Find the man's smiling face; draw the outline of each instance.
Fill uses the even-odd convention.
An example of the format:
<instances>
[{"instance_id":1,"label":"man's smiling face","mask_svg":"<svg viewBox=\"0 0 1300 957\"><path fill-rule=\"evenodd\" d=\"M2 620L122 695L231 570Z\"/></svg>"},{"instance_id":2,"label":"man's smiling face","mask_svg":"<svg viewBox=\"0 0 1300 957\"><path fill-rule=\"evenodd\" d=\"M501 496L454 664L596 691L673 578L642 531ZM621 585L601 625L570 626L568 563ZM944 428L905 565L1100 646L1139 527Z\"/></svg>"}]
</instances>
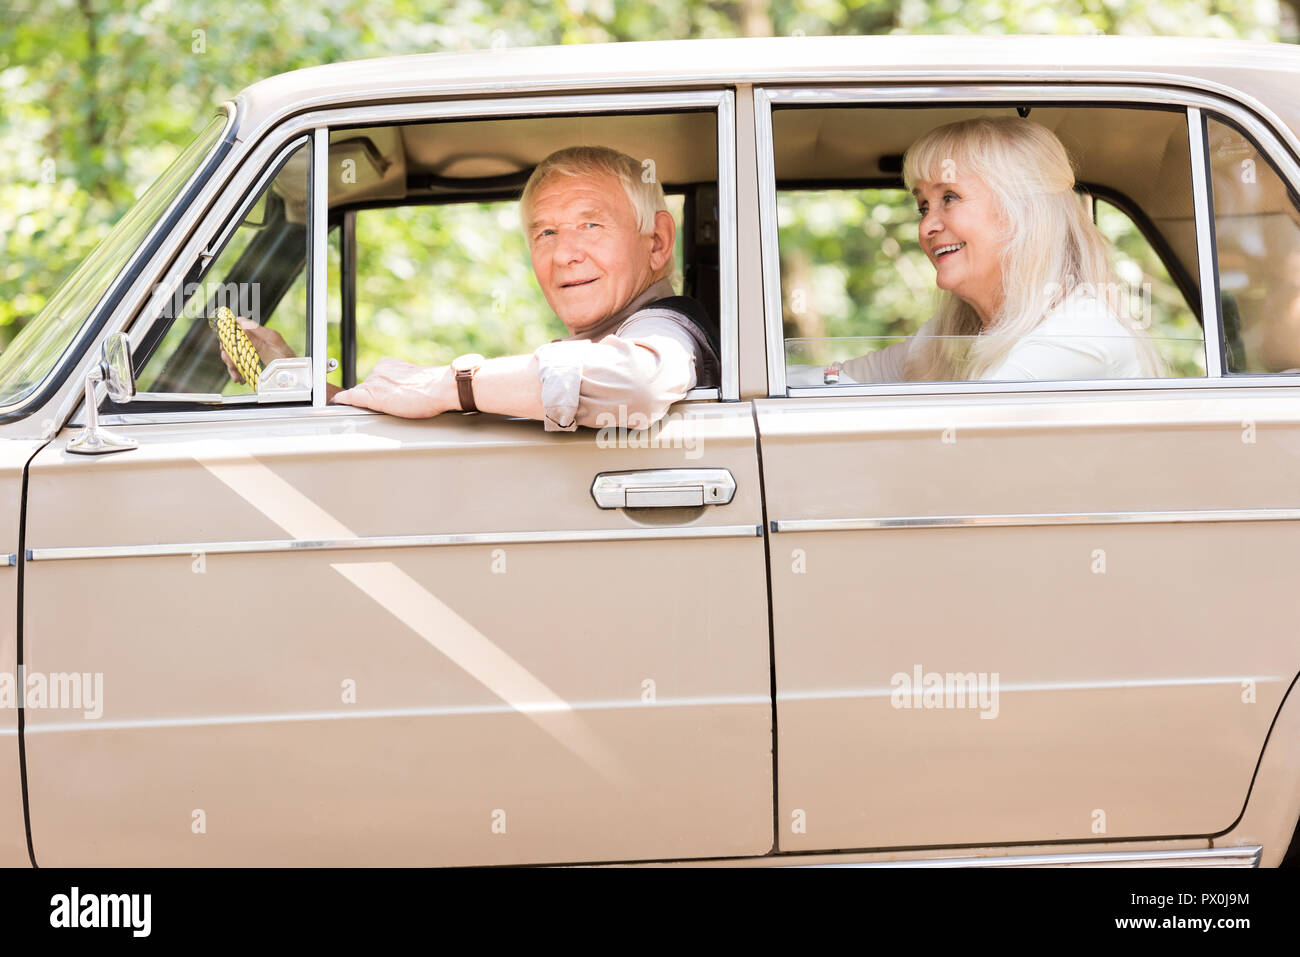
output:
<instances>
[{"instance_id":1,"label":"man's smiling face","mask_svg":"<svg viewBox=\"0 0 1300 957\"><path fill-rule=\"evenodd\" d=\"M534 271L547 302L573 335L594 327L621 309L648 287L655 278L653 263L664 258L657 254L656 234L643 235L638 232L635 212L619 180L610 173L579 177L555 176L544 182L534 195L527 235Z\"/></svg>"}]
</instances>

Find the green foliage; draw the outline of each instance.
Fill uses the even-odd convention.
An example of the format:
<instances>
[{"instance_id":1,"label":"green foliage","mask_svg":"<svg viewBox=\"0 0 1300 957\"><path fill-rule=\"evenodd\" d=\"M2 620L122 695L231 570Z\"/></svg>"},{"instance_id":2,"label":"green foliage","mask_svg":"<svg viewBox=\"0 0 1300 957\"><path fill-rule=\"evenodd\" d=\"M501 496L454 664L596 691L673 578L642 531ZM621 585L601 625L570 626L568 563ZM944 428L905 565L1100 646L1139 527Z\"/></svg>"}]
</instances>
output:
<instances>
[{"instance_id":1,"label":"green foliage","mask_svg":"<svg viewBox=\"0 0 1300 957\"><path fill-rule=\"evenodd\" d=\"M357 278L358 377L364 377L380 357L397 356L422 365L447 364L458 354L473 352L489 355L520 354L567 332L549 308L532 275L529 256L514 203L367 209L357 213Z\"/></svg>"}]
</instances>

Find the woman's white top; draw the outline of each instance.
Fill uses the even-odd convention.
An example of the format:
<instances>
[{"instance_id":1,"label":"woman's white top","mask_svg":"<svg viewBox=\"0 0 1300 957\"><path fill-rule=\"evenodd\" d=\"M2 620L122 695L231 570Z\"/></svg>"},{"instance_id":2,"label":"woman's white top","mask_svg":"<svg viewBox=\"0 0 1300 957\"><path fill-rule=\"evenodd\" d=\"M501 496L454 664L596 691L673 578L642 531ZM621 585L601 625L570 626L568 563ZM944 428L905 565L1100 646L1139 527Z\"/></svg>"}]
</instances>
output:
<instances>
[{"instance_id":1,"label":"woman's white top","mask_svg":"<svg viewBox=\"0 0 1300 957\"><path fill-rule=\"evenodd\" d=\"M984 380L1064 380L1130 378L1144 376L1136 339L1118 318L1100 299L1080 292L1072 295L1049 312L1040 323L1013 346L1000 365L980 378ZM907 361L922 337L933 334L935 317L931 317L910 339L841 363L841 382L904 382ZM824 384L822 367L791 365L787 367L787 383L792 386Z\"/></svg>"}]
</instances>

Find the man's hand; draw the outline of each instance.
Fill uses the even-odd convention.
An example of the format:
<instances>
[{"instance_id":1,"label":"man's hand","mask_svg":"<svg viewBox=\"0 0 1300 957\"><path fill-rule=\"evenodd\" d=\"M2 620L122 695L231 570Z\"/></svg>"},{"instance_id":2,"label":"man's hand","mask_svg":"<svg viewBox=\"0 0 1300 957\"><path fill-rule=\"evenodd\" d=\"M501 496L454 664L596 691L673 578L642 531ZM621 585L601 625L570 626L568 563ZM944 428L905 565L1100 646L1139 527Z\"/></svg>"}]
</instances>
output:
<instances>
[{"instance_id":1,"label":"man's hand","mask_svg":"<svg viewBox=\"0 0 1300 957\"><path fill-rule=\"evenodd\" d=\"M294 357L295 353L278 332L267 328L248 318L236 317L237 321L248 336L264 365L269 365L274 359ZM237 382L244 381L226 351L221 347L220 355L227 368L231 379Z\"/></svg>"},{"instance_id":2,"label":"man's hand","mask_svg":"<svg viewBox=\"0 0 1300 957\"><path fill-rule=\"evenodd\" d=\"M454 384L454 377L449 366L421 366L393 358L384 358L377 363L369 376L355 387L335 393L330 401L336 404L345 404L409 418L425 418L461 409Z\"/></svg>"}]
</instances>

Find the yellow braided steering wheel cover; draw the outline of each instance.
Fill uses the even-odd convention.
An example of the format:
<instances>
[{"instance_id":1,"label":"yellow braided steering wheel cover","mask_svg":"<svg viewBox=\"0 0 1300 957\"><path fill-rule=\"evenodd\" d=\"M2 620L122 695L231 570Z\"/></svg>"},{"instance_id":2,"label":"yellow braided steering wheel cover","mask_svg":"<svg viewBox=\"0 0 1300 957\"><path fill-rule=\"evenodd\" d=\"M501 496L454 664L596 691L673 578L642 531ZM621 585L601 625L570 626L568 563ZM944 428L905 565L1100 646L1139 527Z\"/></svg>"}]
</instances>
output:
<instances>
[{"instance_id":1,"label":"yellow braided steering wheel cover","mask_svg":"<svg viewBox=\"0 0 1300 957\"><path fill-rule=\"evenodd\" d=\"M217 334L222 347L233 362L237 370L247 384L257 391L258 381L263 367L256 349L230 309L224 306L217 309L215 315L209 318L209 325Z\"/></svg>"}]
</instances>

